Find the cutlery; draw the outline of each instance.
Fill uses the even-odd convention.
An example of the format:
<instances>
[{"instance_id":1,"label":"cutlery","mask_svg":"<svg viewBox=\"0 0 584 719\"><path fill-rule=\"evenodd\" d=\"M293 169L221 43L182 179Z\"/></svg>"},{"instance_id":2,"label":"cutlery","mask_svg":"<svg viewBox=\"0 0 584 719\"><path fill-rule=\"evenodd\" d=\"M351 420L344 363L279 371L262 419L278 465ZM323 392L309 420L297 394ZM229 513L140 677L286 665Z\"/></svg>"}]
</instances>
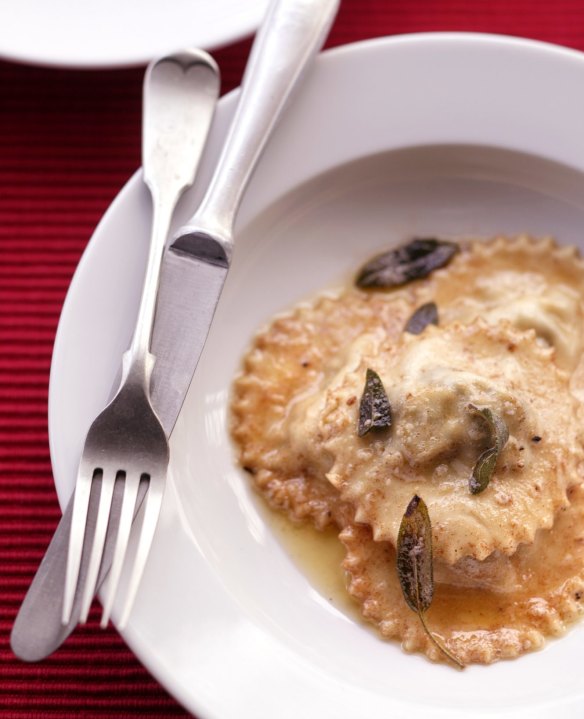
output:
<instances>
[{"instance_id":1,"label":"cutlery","mask_svg":"<svg viewBox=\"0 0 584 719\"><path fill-rule=\"evenodd\" d=\"M146 496L145 511L141 512L140 540L134 553L132 575L127 588L122 623L127 618L145 562L156 523L164 486L170 430L167 417L156 418L157 405L152 409L148 396L150 374L156 363L157 348L149 349L158 282L158 272L173 210L180 195L193 182L211 122L219 92L219 73L216 64L208 54L198 50L184 50L154 61L146 70L143 94L143 178L150 191L153 209L152 236L138 320L131 346L124 358L120 390L90 430L80 465L80 477L75 491L23 603L12 630L11 641L14 652L26 660L40 659L59 645L79 621L85 620L96 589L111 566L108 590L104 603L102 626L107 624L124 562L133 517ZM90 491L93 483L99 484L100 492ZM93 472L97 466L110 472ZM140 480L143 474L149 474L149 481ZM152 462L149 467L145 463L149 456ZM106 434L96 438L95 431Z\"/></svg>"},{"instance_id":2,"label":"cutlery","mask_svg":"<svg viewBox=\"0 0 584 719\"><path fill-rule=\"evenodd\" d=\"M158 357L152 374L151 392L152 403L168 435L172 430L204 345L231 259L233 226L243 193L270 134L290 94L322 44L335 16L340 0L277 0L270 6L265 20L254 42L244 77L239 103L213 178L198 211L174 238L164 257L151 350ZM55 611L51 605L59 601L59 586L55 578L64 575L62 549L71 513L69 505L24 602L12 632L11 645L17 655L30 661L42 659L58 647L73 628L71 621L66 627L56 626ZM107 538L98 586L107 572L112 550ZM93 515L90 501L90 520Z\"/></svg>"},{"instance_id":3,"label":"cutlery","mask_svg":"<svg viewBox=\"0 0 584 719\"><path fill-rule=\"evenodd\" d=\"M153 210L151 232L145 275L135 329L129 349L123 355L121 384L114 397L94 420L87 433L78 470L71 521L62 619L63 625L69 622L77 586L86 530L90 493L99 491L99 502L94 523L87 571L82 579L83 588L80 621L85 623L94 596L107 531L116 535L108 587L103 606L102 627L107 626L124 563L130 573L119 626L125 625L145 566L160 512L169 462L169 448L167 436L150 400L150 380L156 359L150 350L162 258L175 207L184 190L193 183L199 154L191 152L201 139L192 132L197 116L197 100L201 93L200 74L214 82L215 72L209 72L209 60L202 65L199 51L185 50L152 63L145 73L143 95L142 178L150 193ZM140 483L145 485L143 513L137 535L137 544L132 557L127 552ZM118 483L121 496L121 505L117 524L110 515L114 489Z\"/></svg>"}]
</instances>

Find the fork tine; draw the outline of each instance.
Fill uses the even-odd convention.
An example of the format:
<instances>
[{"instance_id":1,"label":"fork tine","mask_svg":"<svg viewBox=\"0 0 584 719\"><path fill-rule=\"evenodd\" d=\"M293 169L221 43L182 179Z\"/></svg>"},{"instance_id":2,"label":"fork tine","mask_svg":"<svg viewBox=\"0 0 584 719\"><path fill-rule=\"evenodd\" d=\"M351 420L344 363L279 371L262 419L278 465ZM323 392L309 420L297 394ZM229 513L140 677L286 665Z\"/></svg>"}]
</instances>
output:
<instances>
[{"instance_id":1,"label":"fork tine","mask_svg":"<svg viewBox=\"0 0 584 719\"><path fill-rule=\"evenodd\" d=\"M93 476L85 472L83 466L80 466L74 497L71 525L69 538L67 559L66 576L63 602L62 619L63 625L67 625L70 620L77 587L84 541Z\"/></svg>"},{"instance_id":2,"label":"fork tine","mask_svg":"<svg viewBox=\"0 0 584 719\"><path fill-rule=\"evenodd\" d=\"M111 570L109 574L107 594L104 600L102 618L100 623L102 628L107 627L114 601L123 565L127 550L130 533L140 481L140 475L134 473L126 475L121 509Z\"/></svg>"},{"instance_id":3,"label":"fork tine","mask_svg":"<svg viewBox=\"0 0 584 719\"><path fill-rule=\"evenodd\" d=\"M149 487L144 500L144 513L137 546L133 562L132 571L127 589L120 621L118 625L119 630L124 627L131 611L146 563L158 521L164 490L164 483L165 477L156 482L156 478L150 477Z\"/></svg>"},{"instance_id":4,"label":"fork tine","mask_svg":"<svg viewBox=\"0 0 584 719\"><path fill-rule=\"evenodd\" d=\"M116 473L104 470L102 476L95 530L89 558L87 574L83 591L83 596L81 605L80 622L86 623L90 607L95 593L98 574L101 562L110 512L111 504L116 477Z\"/></svg>"}]
</instances>

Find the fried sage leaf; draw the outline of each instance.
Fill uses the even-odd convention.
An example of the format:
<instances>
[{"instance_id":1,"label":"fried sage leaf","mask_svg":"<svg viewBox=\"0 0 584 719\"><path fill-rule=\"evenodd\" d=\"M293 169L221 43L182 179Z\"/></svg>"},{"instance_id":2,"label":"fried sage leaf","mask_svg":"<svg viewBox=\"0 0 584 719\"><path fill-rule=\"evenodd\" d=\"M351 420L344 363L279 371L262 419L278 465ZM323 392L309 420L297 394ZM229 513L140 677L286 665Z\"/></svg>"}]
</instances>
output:
<instances>
[{"instance_id":1,"label":"fried sage leaf","mask_svg":"<svg viewBox=\"0 0 584 719\"><path fill-rule=\"evenodd\" d=\"M473 469L472 475L469 480L469 489L472 494L478 494L485 490L493 476L499 452L494 448L490 448L482 453L479 457Z\"/></svg>"},{"instance_id":2,"label":"fried sage leaf","mask_svg":"<svg viewBox=\"0 0 584 719\"><path fill-rule=\"evenodd\" d=\"M424 278L433 271L446 265L459 250L459 246L455 243L434 239L422 239L416 238L408 243L373 258L362 267L356 278L356 286L363 288L388 288L400 286L414 280Z\"/></svg>"},{"instance_id":3,"label":"fried sage leaf","mask_svg":"<svg viewBox=\"0 0 584 719\"><path fill-rule=\"evenodd\" d=\"M436 304L433 302L429 302L420 306L412 315L407 322L404 328L405 332L415 335L421 334L429 324L438 325L438 312Z\"/></svg>"},{"instance_id":4,"label":"fried sage leaf","mask_svg":"<svg viewBox=\"0 0 584 719\"><path fill-rule=\"evenodd\" d=\"M405 600L410 608L419 613L425 612L429 607L432 601L434 589L431 525L426 503L416 494L407 506L400 525L397 542L397 567L399 580Z\"/></svg>"},{"instance_id":5,"label":"fried sage leaf","mask_svg":"<svg viewBox=\"0 0 584 719\"><path fill-rule=\"evenodd\" d=\"M379 375L374 371L368 368L366 374L366 378L364 390L359 404L358 436L362 437L372 430L382 430L390 427L392 422L392 416L390 403Z\"/></svg>"},{"instance_id":6,"label":"fried sage leaf","mask_svg":"<svg viewBox=\"0 0 584 719\"><path fill-rule=\"evenodd\" d=\"M486 489L494 473L498 457L508 440L509 434L507 426L503 420L488 407L480 408L470 403L468 406L469 411L483 418L487 423L489 430L489 441L490 447L480 455L473 469L469 482L469 489L472 494L478 494Z\"/></svg>"},{"instance_id":7,"label":"fried sage leaf","mask_svg":"<svg viewBox=\"0 0 584 719\"><path fill-rule=\"evenodd\" d=\"M461 670L465 665L459 661L428 628L425 618L425 613L431 605L434 592L431 524L426 504L418 495L414 495L403 516L397 537L397 571L403 595L408 606L417 613L428 637L441 652Z\"/></svg>"}]
</instances>

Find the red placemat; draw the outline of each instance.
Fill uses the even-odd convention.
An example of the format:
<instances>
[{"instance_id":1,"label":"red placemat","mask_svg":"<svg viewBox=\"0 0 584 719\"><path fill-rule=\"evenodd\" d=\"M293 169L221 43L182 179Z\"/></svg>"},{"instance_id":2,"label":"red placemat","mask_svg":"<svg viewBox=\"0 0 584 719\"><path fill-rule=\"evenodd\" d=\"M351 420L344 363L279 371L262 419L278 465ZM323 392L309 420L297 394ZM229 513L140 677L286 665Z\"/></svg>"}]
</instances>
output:
<instances>
[{"instance_id":1,"label":"red placemat","mask_svg":"<svg viewBox=\"0 0 584 719\"><path fill-rule=\"evenodd\" d=\"M47 388L52 347L60 310L75 266L97 222L117 192L139 165L142 70L72 71L33 68L0 62L0 715L7 718L42 717L189 716L143 668L113 629L100 631L95 609L87 626L78 629L56 654L38 666L21 663L9 652L9 634L16 612L60 517L51 474L47 433ZM461 30L503 33L550 41L584 50L584 3L574 0L409 0L344 0L328 46L384 35L418 31ZM238 85L250 45L247 41L214 53L222 69L224 91Z\"/></svg>"}]
</instances>

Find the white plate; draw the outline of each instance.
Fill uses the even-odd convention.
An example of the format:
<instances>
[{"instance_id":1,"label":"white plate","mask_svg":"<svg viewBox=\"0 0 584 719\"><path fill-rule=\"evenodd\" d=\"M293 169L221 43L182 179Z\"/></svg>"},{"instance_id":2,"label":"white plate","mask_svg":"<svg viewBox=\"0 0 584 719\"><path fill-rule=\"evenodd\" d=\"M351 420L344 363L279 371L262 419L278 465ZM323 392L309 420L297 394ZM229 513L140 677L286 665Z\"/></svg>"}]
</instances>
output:
<instances>
[{"instance_id":1,"label":"white plate","mask_svg":"<svg viewBox=\"0 0 584 719\"><path fill-rule=\"evenodd\" d=\"M5 0L1 5L0 40L0 56L8 59L44 65L82 68L119 66L145 64L154 58L179 48L192 46L210 49L227 44L253 32L258 26L267 5L267 0L52 0L16 0L12 2Z\"/></svg>"},{"instance_id":2,"label":"white plate","mask_svg":"<svg viewBox=\"0 0 584 719\"><path fill-rule=\"evenodd\" d=\"M276 312L353 272L359 263L392 242L417 234L459 235L527 232L556 235L563 242L583 243L584 212L584 55L546 45L500 37L448 34L401 37L348 46L324 54L272 140L252 183L241 212L234 263L203 358L172 440L173 477L144 581L125 638L142 661L181 702L200 717L267 719L385 717L549 716L552 709L564 718L584 715L584 685L581 667L584 625L539 652L488 667L471 666L462 674L418 656L408 656L341 611L299 569L268 525L263 508L234 464L226 426L229 387L240 358L255 329ZM63 311L55 349L50 388L50 435L57 489L62 503L69 497L85 430L105 399L133 324L144 257L138 238L147 237L148 200L136 176L119 195L96 232L76 274ZM202 171L205 184L233 109L234 95L222 99ZM176 223L184 220L196 201L192 194L181 207Z\"/></svg>"}]
</instances>

